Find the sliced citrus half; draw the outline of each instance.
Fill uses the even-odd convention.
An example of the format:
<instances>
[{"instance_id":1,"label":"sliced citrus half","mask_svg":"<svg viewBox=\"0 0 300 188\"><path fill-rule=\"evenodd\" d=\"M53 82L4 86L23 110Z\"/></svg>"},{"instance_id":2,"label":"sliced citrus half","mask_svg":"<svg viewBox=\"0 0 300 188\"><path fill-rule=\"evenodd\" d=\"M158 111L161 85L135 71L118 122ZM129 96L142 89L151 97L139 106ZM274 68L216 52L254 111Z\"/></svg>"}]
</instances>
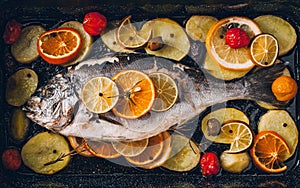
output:
<instances>
[{"instance_id":1,"label":"sliced citrus half","mask_svg":"<svg viewBox=\"0 0 300 188\"><path fill-rule=\"evenodd\" d=\"M151 108L154 102L155 96L155 88L153 82L148 75L140 71L134 70L126 70L118 73L111 78L117 85L119 89L120 95L118 102L113 109L113 112L117 115L124 118L131 119L135 119L140 117L146 114Z\"/></svg>"},{"instance_id":2,"label":"sliced citrus half","mask_svg":"<svg viewBox=\"0 0 300 188\"><path fill-rule=\"evenodd\" d=\"M299 135L296 123L295 122L289 113L285 110L270 110L262 116L261 117L258 124L258 132L267 131L273 131L277 133L285 140L288 145L290 149L290 155L288 155L283 159L285 160L291 157L295 152L297 148L298 142L298 135Z\"/></svg>"},{"instance_id":3,"label":"sliced citrus half","mask_svg":"<svg viewBox=\"0 0 300 188\"><path fill-rule=\"evenodd\" d=\"M200 152L199 148L196 143L185 136L176 134L172 134L171 137L171 149L172 147L171 157L162 165L163 167L173 171L180 172L184 172L189 171L196 167L199 163L200 159Z\"/></svg>"},{"instance_id":4,"label":"sliced citrus half","mask_svg":"<svg viewBox=\"0 0 300 188\"><path fill-rule=\"evenodd\" d=\"M82 90L82 100L83 102L89 110L95 113L103 113L107 112L113 108L116 104L118 102L118 98L119 92L117 85L110 79L106 77L95 77L90 80L86 83L85 84Z\"/></svg>"},{"instance_id":5,"label":"sliced citrus half","mask_svg":"<svg viewBox=\"0 0 300 188\"><path fill-rule=\"evenodd\" d=\"M254 17L254 21L258 24L263 33L268 33L272 35L278 40L279 46L279 56L281 56L289 52L295 45L297 41L297 35L295 30L293 26L288 22L282 18L274 15L262 15L255 18Z\"/></svg>"},{"instance_id":6,"label":"sliced citrus half","mask_svg":"<svg viewBox=\"0 0 300 188\"><path fill-rule=\"evenodd\" d=\"M213 111L209 113L202 119L201 124L201 128L205 138L216 143L231 144L233 140L231 136L229 138L228 135L221 131L221 126L226 123L232 121L240 121L249 124L249 119L244 112L241 111L235 108L222 108ZM217 134L213 134L211 129L209 126L210 121L211 121L214 120L215 124L213 128L214 132L218 133Z\"/></svg>"},{"instance_id":7,"label":"sliced citrus half","mask_svg":"<svg viewBox=\"0 0 300 188\"><path fill-rule=\"evenodd\" d=\"M40 35L37 46L40 56L47 62L51 64L63 64L69 62L75 58L77 56L81 49L82 43L81 37L77 30L76 30L72 28L56 28L58 29L54 29L47 31Z\"/></svg>"},{"instance_id":8,"label":"sliced citrus half","mask_svg":"<svg viewBox=\"0 0 300 188\"><path fill-rule=\"evenodd\" d=\"M116 36L117 40L120 44L122 46L129 49L135 49L140 48L146 45L149 40L151 36L151 30L145 31L138 31L134 25L130 22L131 16L127 16L120 24L120 25L117 30Z\"/></svg>"},{"instance_id":9,"label":"sliced citrus half","mask_svg":"<svg viewBox=\"0 0 300 188\"><path fill-rule=\"evenodd\" d=\"M69 66L80 62L86 58L90 53L93 40L92 36L85 31L83 27L82 23L81 23L77 21L67 21L69 22L65 22L59 27L62 28L72 28L76 30L80 34L82 42L82 45L80 51L74 59L66 64L63 65L65 66Z\"/></svg>"},{"instance_id":10,"label":"sliced citrus half","mask_svg":"<svg viewBox=\"0 0 300 188\"><path fill-rule=\"evenodd\" d=\"M5 94L7 103L14 106L20 106L26 103L30 98L32 94L36 91L38 84L38 76L33 69L25 68L19 70L8 78L6 88L6 92Z\"/></svg>"},{"instance_id":11,"label":"sliced citrus half","mask_svg":"<svg viewBox=\"0 0 300 188\"><path fill-rule=\"evenodd\" d=\"M104 158L109 159L116 158L121 156L114 148L111 143L110 143L103 141L97 141L86 139L84 139L84 143L86 150L95 156L100 158Z\"/></svg>"},{"instance_id":12,"label":"sliced citrus half","mask_svg":"<svg viewBox=\"0 0 300 188\"><path fill-rule=\"evenodd\" d=\"M152 80L154 84L156 91L156 95L154 103L151 109L151 110L156 111L165 111L172 107L175 103L177 99L178 95L178 90L176 82L168 75L164 73L156 72L155 73L151 73L149 76Z\"/></svg>"},{"instance_id":13,"label":"sliced citrus half","mask_svg":"<svg viewBox=\"0 0 300 188\"><path fill-rule=\"evenodd\" d=\"M162 151L158 157L158 158L151 162L147 164L140 166L141 168L148 169L153 169L158 167L165 163L169 158L172 150L171 145L171 138L170 134L167 131L162 133L163 135L163 147Z\"/></svg>"},{"instance_id":14,"label":"sliced citrus half","mask_svg":"<svg viewBox=\"0 0 300 188\"><path fill-rule=\"evenodd\" d=\"M17 41L12 44L11 48L11 52L13 56L18 62L23 63L29 63L33 61L39 57L39 54L37 48L37 41L40 35L46 31L45 28L39 25L29 25L31 26L27 26L22 29L21 34Z\"/></svg>"},{"instance_id":15,"label":"sliced citrus half","mask_svg":"<svg viewBox=\"0 0 300 188\"><path fill-rule=\"evenodd\" d=\"M138 155L140 154L147 148L149 140L148 138L145 139L136 141L120 142L112 142L112 144L115 150L123 156L129 157L133 157Z\"/></svg>"},{"instance_id":16,"label":"sliced citrus half","mask_svg":"<svg viewBox=\"0 0 300 188\"><path fill-rule=\"evenodd\" d=\"M207 51L211 58L221 66L226 69L235 70L248 70L254 67L254 63L252 61L249 50L249 47L237 48L232 48L227 44L225 39L226 31L231 28L235 27L243 29L248 35L250 39L257 35L261 33L259 26L252 20L248 18L244 17L236 16L231 17L223 18L213 25L210 29L207 35L206 40L206 47Z\"/></svg>"},{"instance_id":17,"label":"sliced citrus half","mask_svg":"<svg viewBox=\"0 0 300 188\"><path fill-rule=\"evenodd\" d=\"M219 134L224 134L224 136L228 138L225 138L229 140L227 141L230 142L230 146L229 150L227 150L224 152L231 153L238 153L247 150L252 145L254 134L250 126L245 123L241 121L234 121L226 123L221 127L221 133Z\"/></svg>"},{"instance_id":18,"label":"sliced citrus half","mask_svg":"<svg viewBox=\"0 0 300 188\"><path fill-rule=\"evenodd\" d=\"M251 155L253 160L257 167L266 172L271 173L279 173L284 171L288 168L287 167L284 163L284 159L286 159L288 155L289 157L290 155L290 150L287 144L283 138L277 133L273 131L262 131L256 135L254 140L254 144L250 152Z\"/></svg>"},{"instance_id":19,"label":"sliced citrus half","mask_svg":"<svg viewBox=\"0 0 300 188\"><path fill-rule=\"evenodd\" d=\"M218 19L212 16L200 15L194 15L190 17L186 23L186 26L185 26L187 34L194 40L198 40L202 42L205 42L206 36L211 26L215 24L218 20Z\"/></svg>"},{"instance_id":20,"label":"sliced citrus half","mask_svg":"<svg viewBox=\"0 0 300 188\"><path fill-rule=\"evenodd\" d=\"M149 138L149 142L146 149L140 154L136 156L132 157L125 157L127 161L134 165L139 166L145 165L150 163L157 159L163 150L164 141L163 134L161 133L157 135Z\"/></svg>"},{"instance_id":21,"label":"sliced citrus half","mask_svg":"<svg viewBox=\"0 0 300 188\"><path fill-rule=\"evenodd\" d=\"M148 47L145 48L146 52L149 54L167 58L179 61L185 57L189 52L190 48L190 42L188 37L183 28L175 21L168 18L156 18L145 23L140 31L147 32L151 31L152 38L161 38L161 39L163 43L163 47L158 50L152 50Z\"/></svg>"},{"instance_id":22,"label":"sliced citrus half","mask_svg":"<svg viewBox=\"0 0 300 188\"><path fill-rule=\"evenodd\" d=\"M79 137L71 136L69 136L67 137L71 146L78 154L83 156L86 157L92 157L95 155L93 155L88 151L86 149L84 145L84 139Z\"/></svg>"},{"instance_id":23,"label":"sliced citrus half","mask_svg":"<svg viewBox=\"0 0 300 188\"><path fill-rule=\"evenodd\" d=\"M253 38L253 40L250 47L250 51L253 62L257 65L263 67L267 67L272 66L275 62L277 58L279 50L279 45L276 38L273 36L269 34L261 34L257 36Z\"/></svg>"}]
</instances>

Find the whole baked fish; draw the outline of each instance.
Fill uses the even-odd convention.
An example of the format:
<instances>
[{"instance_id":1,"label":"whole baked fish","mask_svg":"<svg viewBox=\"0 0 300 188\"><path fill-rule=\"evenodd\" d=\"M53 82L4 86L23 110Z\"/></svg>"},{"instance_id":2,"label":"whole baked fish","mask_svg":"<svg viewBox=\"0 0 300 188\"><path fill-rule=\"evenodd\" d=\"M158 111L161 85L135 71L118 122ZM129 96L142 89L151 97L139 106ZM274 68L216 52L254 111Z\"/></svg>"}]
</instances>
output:
<instances>
[{"instance_id":1,"label":"whole baked fish","mask_svg":"<svg viewBox=\"0 0 300 188\"><path fill-rule=\"evenodd\" d=\"M276 100L271 91L271 84L277 77L281 75L285 67L283 63L278 64L270 68L262 69L236 81L226 82L220 80L214 79L198 68L193 68L162 58L143 54L133 53L131 54L118 54L97 59L88 60L70 68L66 74L59 74L53 77L46 86L39 89L36 94L28 102L24 108L27 112L27 116L33 121L46 128L64 135L81 137L93 140L122 141L130 141L144 139L181 125L196 117L208 107L218 103L236 99L245 99L257 101L261 101L278 106L285 104ZM81 100L81 92L85 83L94 77L99 76L111 77L122 70L140 70L147 74L154 72L159 72L166 73L174 79L177 85L179 93L178 101L168 110L163 112L156 112L152 111L138 119L130 120L118 117L112 112L101 114L96 114L89 111L85 106Z\"/></svg>"}]
</instances>

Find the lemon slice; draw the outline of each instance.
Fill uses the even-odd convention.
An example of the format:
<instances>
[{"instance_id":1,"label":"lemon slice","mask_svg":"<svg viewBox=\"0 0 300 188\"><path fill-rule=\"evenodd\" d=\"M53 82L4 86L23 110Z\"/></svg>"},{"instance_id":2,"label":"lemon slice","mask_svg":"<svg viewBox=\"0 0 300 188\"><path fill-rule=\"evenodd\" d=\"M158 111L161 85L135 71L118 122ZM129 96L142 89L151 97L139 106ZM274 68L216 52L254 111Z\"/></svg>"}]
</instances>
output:
<instances>
[{"instance_id":1,"label":"lemon slice","mask_svg":"<svg viewBox=\"0 0 300 188\"><path fill-rule=\"evenodd\" d=\"M156 94L154 103L151 110L156 111L165 111L172 107L175 103L177 99L178 95L178 91L177 86L175 82L169 75L162 73L156 72L158 73L153 73L149 75L153 82L156 90Z\"/></svg>"},{"instance_id":2,"label":"lemon slice","mask_svg":"<svg viewBox=\"0 0 300 188\"><path fill-rule=\"evenodd\" d=\"M103 141L97 141L86 139L84 139L84 143L85 149L93 155L100 158L110 159L117 158L121 156L114 148L111 143L110 143Z\"/></svg>"},{"instance_id":3,"label":"lemon slice","mask_svg":"<svg viewBox=\"0 0 300 188\"><path fill-rule=\"evenodd\" d=\"M66 63L68 64L63 64L63 66L69 66L80 62L84 60L89 55L93 41L93 40L92 36L87 33L84 29L82 23L81 23L77 21L69 21L64 23L59 27L62 28L72 28L76 30L77 30L81 37L82 43L82 45L80 51L75 58L75 59L70 62Z\"/></svg>"},{"instance_id":4,"label":"lemon slice","mask_svg":"<svg viewBox=\"0 0 300 188\"><path fill-rule=\"evenodd\" d=\"M6 90L6 100L8 104L15 106L20 106L26 103L34 92L35 92L38 84L38 77L36 73L32 70L27 68L25 68L18 71L8 78Z\"/></svg>"},{"instance_id":5,"label":"lemon slice","mask_svg":"<svg viewBox=\"0 0 300 188\"><path fill-rule=\"evenodd\" d=\"M151 30L145 31L137 31L136 27L130 22L131 16L128 16L122 21L118 29L117 30L116 36L117 40L120 44L122 46L125 48L131 49L135 49L140 48L146 45L146 44L149 40L151 36Z\"/></svg>"},{"instance_id":6,"label":"lemon slice","mask_svg":"<svg viewBox=\"0 0 300 188\"><path fill-rule=\"evenodd\" d=\"M248 18L244 17L236 16L224 18L220 20L210 28L206 38L206 48L208 53L212 59L225 69L234 70L242 70L244 71L249 70L254 67L254 63L252 61L249 51L249 47L237 48L231 48L226 42L226 32L229 28L233 27L237 27L243 29L248 35L250 39L257 35L261 33L261 31L257 24L252 20Z\"/></svg>"},{"instance_id":7,"label":"lemon slice","mask_svg":"<svg viewBox=\"0 0 300 188\"><path fill-rule=\"evenodd\" d=\"M210 73L210 74L216 78L224 80L231 80L235 79L240 78L246 75L250 70L240 71L242 70L228 70L223 68L217 63L213 60L212 59L209 54L207 54L205 59L204 64L203 66L205 70Z\"/></svg>"},{"instance_id":8,"label":"lemon slice","mask_svg":"<svg viewBox=\"0 0 300 188\"><path fill-rule=\"evenodd\" d=\"M210 134L209 130L208 125L209 120L214 118L214 119L218 120L219 124L219 125L218 129L221 130L221 125L222 125L227 122L235 120L235 121L239 121L244 122L249 125L249 120L245 113L237 109L233 108L222 108L211 112L204 117L201 122L202 127L202 131L204 135L207 139L216 143L231 144L233 139L222 132L221 131L218 135L214 135Z\"/></svg>"},{"instance_id":9,"label":"lemon slice","mask_svg":"<svg viewBox=\"0 0 300 188\"><path fill-rule=\"evenodd\" d=\"M267 67L272 66L275 62L277 58L279 50L279 45L276 38L273 36L269 34L262 34L257 36L253 39L253 40L250 47L250 51L253 62L259 66L263 67Z\"/></svg>"},{"instance_id":10,"label":"lemon slice","mask_svg":"<svg viewBox=\"0 0 300 188\"><path fill-rule=\"evenodd\" d=\"M125 142L112 142L112 146L113 146L115 150L123 156L127 157L131 157L136 156L140 154L147 148L149 140L148 138L145 139L137 141Z\"/></svg>"},{"instance_id":11,"label":"lemon slice","mask_svg":"<svg viewBox=\"0 0 300 188\"><path fill-rule=\"evenodd\" d=\"M51 133L45 132L41 132L31 138L27 142L23 147L21 153L22 159L25 165L37 173L44 174L52 174L56 173L64 168L68 165L71 158L69 154L66 156L54 163L50 163L56 160L63 155L70 153L70 149L68 143L64 137L58 134Z\"/></svg>"},{"instance_id":12,"label":"lemon slice","mask_svg":"<svg viewBox=\"0 0 300 188\"><path fill-rule=\"evenodd\" d=\"M205 42L206 38L206 36L211 26L217 22L218 20L218 19L212 16L207 16L197 15L193 15L195 16L191 16L186 23L186 26L185 26L187 34L194 40L198 40L202 42Z\"/></svg>"},{"instance_id":13,"label":"lemon slice","mask_svg":"<svg viewBox=\"0 0 300 188\"><path fill-rule=\"evenodd\" d=\"M290 23L283 19L277 16L271 15L262 15L255 18L254 17L254 21L258 24L263 33L267 33L272 35L278 40L279 46L279 56L285 55L287 53L295 46L297 40L297 36L296 32L294 28Z\"/></svg>"},{"instance_id":14,"label":"lemon slice","mask_svg":"<svg viewBox=\"0 0 300 188\"><path fill-rule=\"evenodd\" d=\"M295 152L297 148L298 142L298 131L297 126L295 122L288 112L284 110L269 110L268 112L261 117L259 122L258 125L258 132L267 131L273 131L279 134L287 143L290 149L290 155L285 157L288 157L283 160L285 160L292 156Z\"/></svg>"},{"instance_id":15,"label":"lemon slice","mask_svg":"<svg viewBox=\"0 0 300 188\"><path fill-rule=\"evenodd\" d=\"M221 126L221 131L220 135L224 136L224 137L226 141L224 142L230 142L230 149L225 151L225 152L230 153L237 153L242 152L248 149L251 145L253 141L254 134L251 128L246 123L239 121L233 121L225 124Z\"/></svg>"},{"instance_id":16,"label":"lemon slice","mask_svg":"<svg viewBox=\"0 0 300 188\"><path fill-rule=\"evenodd\" d=\"M175 21L168 18L158 18L146 22L143 26L141 30L141 31L146 32L147 32L151 31L152 35L152 38L162 37L161 38L163 42L163 46L161 49L153 51L148 48L150 47L146 47L145 49L148 54L159 56L179 61L183 58L189 53L190 45L190 41L182 27Z\"/></svg>"},{"instance_id":17,"label":"lemon slice","mask_svg":"<svg viewBox=\"0 0 300 188\"><path fill-rule=\"evenodd\" d=\"M39 54L37 48L37 42L40 35L46 31L42 26L38 25L29 25L31 26L24 27L21 32L21 34L19 38L16 42L12 44L11 48L11 52L13 56L18 62L23 63L29 63L33 61L39 57Z\"/></svg>"},{"instance_id":18,"label":"lemon slice","mask_svg":"<svg viewBox=\"0 0 300 188\"><path fill-rule=\"evenodd\" d=\"M113 108L116 104L118 100L119 91L117 86L113 81L106 77L95 77L87 82L84 86L82 92L82 100L83 102L89 110L95 113L103 113L107 112Z\"/></svg>"},{"instance_id":19,"label":"lemon slice","mask_svg":"<svg viewBox=\"0 0 300 188\"><path fill-rule=\"evenodd\" d=\"M162 166L170 170L180 172L184 172L189 171L196 167L199 163L200 157L200 151L197 145L186 137L181 135L173 134L172 133L171 140L171 145L172 149L171 158L168 159Z\"/></svg>"}]
</instances>

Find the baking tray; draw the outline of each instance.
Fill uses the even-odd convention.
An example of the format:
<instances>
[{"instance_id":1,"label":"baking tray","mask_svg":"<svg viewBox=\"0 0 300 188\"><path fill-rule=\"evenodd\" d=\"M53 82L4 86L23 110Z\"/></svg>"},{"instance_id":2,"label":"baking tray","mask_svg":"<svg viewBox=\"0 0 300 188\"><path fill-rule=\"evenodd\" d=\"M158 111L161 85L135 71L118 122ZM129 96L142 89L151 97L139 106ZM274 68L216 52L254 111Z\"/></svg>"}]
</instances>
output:
<instances>
[{"instance_id":1,"label":"baking tray","mask_svg":"<svg viewBox=\"0 0 300 188\"><path fill-rule=\"evenodd\" d=\"M0 181L1 187L122 187L245 187L295 187L300 185L299 174L300 176L299 158L298 151L288 163L290 168L287 172L279 174L267 174L258 170L253 166L243 174L232 174L222 171L217 177L206 178L201 175L199 166L189 172L182 173L172 172L162 168L151 170L144 170L133 167L126 167L116 164L104 159L94 158L85 158L79 155L73 156L69 165L59 173L52 175L40 175L35 173L23 166L16 172L10 172L4 169L2 165L0 171ZM23 25L39 23L48 29L56 27L60 23L70 20L82 21L84 14L91 11L98 11L104 14L109 21L120 20L129 15L136 21L140 21L160 17L166 17L176 20L184 26L184 22L192 15L210 15L220 18L235 15L246 16L250 18L265 14L271 14L279 16L285 19L294 26L299 37L300 9L300 1L285 1L281 0L275 1L230 1L226 3L219 1L150 1L145 0L124 2L116 1L107 2L95 1L43 1L0 1L0 33L2 37L6 22L14 18L20 21ZM39 75L46 72L48 76L39 76L40 85L44 84L54 75L58 72L65 71L65 68L53 66L45 63L40 59L29 65L19 65L11 56L9 47L1 39L0 48L1 75L0 80L1 91L0 96L0 121L1 125L0 138L0 154L6 148L11 146L21 148L24 143L16 143L9 138L8 129L9 116L12 109L5 101L4 96L7 77L21 67L30 67L35 69ZM237 102L233 101L226 104L242 110L248 115L252 114L253 118L257 118L266 111L250 101ZM283 58L284 61L292 62L291 70L299 84L299 38L295 49ZM299 127L299 95L288 109ZM42 130L40 126L34 125L31 129L31 135ZM199 116L203 116L211 109L208 109ZM90 55L101 56L102 53ZM105 54L105 49L101 52Z\"/></svg>"}]
</instances>

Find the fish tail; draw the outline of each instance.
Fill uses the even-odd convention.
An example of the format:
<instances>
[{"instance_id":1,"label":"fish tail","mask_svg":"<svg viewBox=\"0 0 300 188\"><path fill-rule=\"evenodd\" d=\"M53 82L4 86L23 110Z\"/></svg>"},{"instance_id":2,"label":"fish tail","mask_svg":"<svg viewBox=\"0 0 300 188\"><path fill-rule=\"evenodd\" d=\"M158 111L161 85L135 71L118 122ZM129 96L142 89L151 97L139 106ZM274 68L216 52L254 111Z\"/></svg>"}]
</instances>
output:
<instances>
[{"instance_id":1,"label":"fish tail","mask_svg":"<svg viewBox=\"0 0 300 188\"><path fill-rule=\"evenodd\" d=\"M279 108L283 107L287 105L288 101L278 101L274 95L271 88L272 88L272 84L275 79L282 75L284 70L287 66L286 65L288 64L284 63L279 63L267 68L263 68L253 72L254 73L250 74L242 79L243 84L246 88L247 94L246 92L246 97L257 102L261 102L271 106Z\"/></svg>"}]
</instances>

